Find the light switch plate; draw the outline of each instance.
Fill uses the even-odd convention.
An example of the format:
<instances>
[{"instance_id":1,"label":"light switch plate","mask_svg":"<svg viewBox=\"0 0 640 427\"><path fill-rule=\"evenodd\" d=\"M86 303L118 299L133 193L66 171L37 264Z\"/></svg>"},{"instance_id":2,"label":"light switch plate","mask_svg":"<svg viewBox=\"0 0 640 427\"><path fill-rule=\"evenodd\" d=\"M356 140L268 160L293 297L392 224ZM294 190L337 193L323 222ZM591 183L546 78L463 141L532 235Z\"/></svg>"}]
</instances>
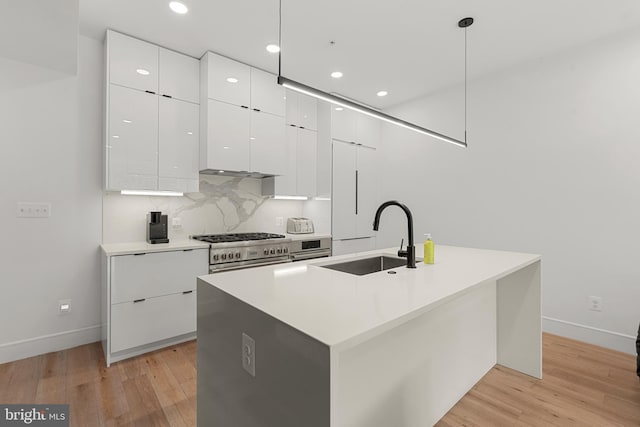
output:
<instances>
[{"instance_id":1,"label":"light switch plate","mask_svg":"<svg viewBox=\"0 0 640 427\"><path fill-rule=\"evenodd\" d=\"M18 202L17 207L16 216L20 218L46 218L50 217L51 211L51 204L44 202L40 203L22 202Z\"/></svg>"},{"instance_id":2,"label":"light switch plate","mask_svg":"<svg viewBox=\"0 0 640 427\"><path fill-rule=\"evenodd\" d=\"M245 371L246 371L255 378L255 341L251 337L244 333L242 335L242 365Z\"/></svg>"}]
</instances>

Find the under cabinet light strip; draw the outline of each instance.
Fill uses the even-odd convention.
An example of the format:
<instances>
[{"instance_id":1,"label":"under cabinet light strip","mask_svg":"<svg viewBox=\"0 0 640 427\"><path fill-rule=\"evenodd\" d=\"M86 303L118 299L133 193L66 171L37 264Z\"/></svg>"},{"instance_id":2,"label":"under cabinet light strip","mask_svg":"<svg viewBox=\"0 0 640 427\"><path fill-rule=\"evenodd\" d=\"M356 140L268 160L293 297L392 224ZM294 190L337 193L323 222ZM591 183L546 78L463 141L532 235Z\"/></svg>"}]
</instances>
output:
<instances>
[{"instance_id":1,"label":"under cabinet light strip","mask_svg":"<svg viewBox=\"0 0 640 427\"><path fill-rule=\"evenodd\" d=\"M467 148L467 143L416 125L356 103L350 101L289 79L282 76L278 76L278 84L284 87L316 98L324 101L344 107L398 126L423 134L427 135L463 148Z\"/></svg>"},{"instance_id":2,"label":"under cabinet light strip","mask_svg":"<svg viewBox=\"0 0 640 427\"><path fill-rule=\"evenodd\" d=\"M308 197L304 196L274 196L273 199L278 200L308 200Z\"/></svg>"},{"instance_id":3,"label":"under cabinet light strip","mask_svg":"<svg viewBox=\"0 0 640 427\"><path fill-rule=\"evenodd\" d=\"M165 191L139 190L121 190L121 195L130 195L153 196L183 196L183 192Z\"/></svg>"}]
</instances>

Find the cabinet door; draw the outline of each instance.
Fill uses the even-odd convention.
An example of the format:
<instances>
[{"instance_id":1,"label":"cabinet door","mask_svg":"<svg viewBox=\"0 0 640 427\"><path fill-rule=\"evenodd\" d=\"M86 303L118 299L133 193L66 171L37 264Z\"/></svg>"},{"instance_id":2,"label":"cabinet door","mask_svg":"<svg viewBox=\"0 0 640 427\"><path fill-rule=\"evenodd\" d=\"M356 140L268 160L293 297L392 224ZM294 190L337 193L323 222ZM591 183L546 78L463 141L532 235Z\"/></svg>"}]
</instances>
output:
<instances>
[{"instance_id":1,"label":"cabinet door","mask_svg":"<svg viewBox=\"0 0 640 427\"><path fill-rule=\"evenodd\" d=\"M378 147L381 139L381 126L382 122L378 119L362 114L358 114L356 142L371 147Z\"/></svg>"},{"instance_id":2,"label":"cabinet door","mask_svg":"<svg viewBox=\"0 0 640 427\"><path fill-rule=\"evenodd\" d=\"M194 58L165 49L159 48L159 94L171 96L172 98L199 104L199 61Z\"/></svg>"},{"instance_id":3,"label":"cabinet door","mask_svg":"<svg viewBox=\"0 0 640 427\"><path fill-rule=\"evenodd\" d=\"M213 100L208 100L207 135L207 150L206 168L210 169L240 171L250 171L250 166L250 113L248 108L243 108L230 104Z\"/></svg>"},{"instance_id":4,"label":"cabinet door","mask_svg":"<svg viewBox=\"0 0 640 427\"><path fill-rule=\"evenodd\" d=\"M138 190L157 190L158 160L158 96L115 85L109 85L109 118L107 140L107 190L133 189Z\"/></svg>"},{"instance_id":5,"label":"cabinet door","mask_svg":"<svg viewBox=\"0 0 640 427\"><path fill-rule=\"evenodd\" d=\"M232 104L238 106L250 107L250 99L251 75L249 66L219 55L207 52L208 68L208 98Z\"/></svg>"},{"instance_id":6,"label":"cabinet door","mask_svg":"<svg viewBox=\"0 0 640 427\"><path fill-rule=\"evenodd\" d=\"M286 149L284 154L285 156L285 171L283 175L275 177L275 186L273 195L288 196L298 195L297 190L296 173L297 175L297 153L298 129L291 126L286 126Z\"/></svg>"},{"instance_id":7,"label":"cabinet door","mask_svg":"<svg viewBox=\"0 0 640 427\"><path fill-rule=\"evenodd\" d=\"M197 249L189 251L178 251L151 253L140 255L125 255L111 257L111 303L114 304L193 290L196 288L196 276L208 274L208 249Z\"/></svg>"},{"instance_id":8,"label":"cabinet door","mask_svg":"<svg viewBox=\"0 0 640 427\"><path fill-rule=\"evenodd\" d=\"M277 76L251 67L251 108L257 110L284 117L285 115L285 91L283 87L277 84Z\"/></svg>"},{"instance_id":9,"label":"cabinet door","mask_svg":"<svg viewBox=\"0 0 640 427\"><path fill-rule=\"evenodd\" d=\"M298 129L297 136L298 136L296 149L297 161L297 172L296 176L297 186L297 194L310 197L316 196L316 168L317 132L305 129Z\"/></svg>"},{"instance_id":10,"label":"cabinet door","mask_svg":"<svg viewBox=\"0 0 640 427\"><path fill-rule=\"evenodd\" d=\"M290 125L298 126L298 116L299 94L293 90L287 89L285 91L285 104L286 108L285 119L285 124Z\"/></svg>"},{"instance_id":11,"label":"cabinet door","mask_svg":"<svg viewBox=\"0 0 640 427\"><path fill-rule=\"evenodd\" d=\"M372 226L375 215L377 195L376 155L375 157L376 150L372 148L361 146L357 146L357 158L358 184L358 211L356 217L356 233L357 237L369 237L375 235Z\"/></svg>"},{"instance_id":12,"label":"cabinet door","mask_svg":"<svg viewBox=\"0 0 640 427\"><path fill-rule=\"evenodd\" d=\"M179 100L160 97L159 104L159 190L191 192L197 191L199 175L199 105Z\"/></svg>"},{"instance_id":13,"label":"cabinet door","mask_svg":"<svg viewBox=\"0 0 640 427\"><path fill-rule=\"evenodd\" d=\"M355 142L357 137L357 122L359 113L345 108L341 110L339 109L343 107L338 107L332 104L331 109L331 134L333 139L349 142Z\"/></svg>"},{"instance_id":14,"label":"cabinet door","mask_svg":"<svg viewBox=\"0 0 640 427\"><path fill-rule=\"evenodd\" d=\"M356 232L356 174L356 146L351 144L333 140L333 168L332 191L332 235L334 239L348 239L357 237Z\"/></svg>"},{"instance_id":15,"label":"cabinet door","mask_svg":"<svg viewBox=\"0 0 640 427\"><path fill-rule=\"evenodd\" d=\"M158 89L158 47L152 44L127 36L112 31L108 31L107 35L109 78L109 82L131 88L157 93Z\"/></svg>"},{"instance_id":16,"label":"cabinet door","mask_svg":"<svg viewBox=\"0 0 640 427\"><path fill-rule=\"evenodd\" d=\"M300 94L298 98L298 121L297 125L303 128L311 130L317 131L318 128L317 123L317 99L312 97Z\"/></svg>"},{"instance_id":17,"label":"cabinet door","mask_svg":"<svg viewBox=\"0 0 640 427\"><path fill-rule=\"evenodd\" d=\"M192 290L187 293L181 293L146 299L144 301L115 304L111 306L111 329L110 344L112 353L178 336L196 331L196 316L197 312L196 291Z\"/></svg>"},{"instance_id":18,"label":"cabinet door","mask_svg":"<svg viewBox=\"0 0 640 427\"><path fill-rule=\"evenodd\" d=\"M284 117L262 112L251 111L251 171L272 175L282 175L286 173L286 143Z\"/></svg>"}]
</instances>

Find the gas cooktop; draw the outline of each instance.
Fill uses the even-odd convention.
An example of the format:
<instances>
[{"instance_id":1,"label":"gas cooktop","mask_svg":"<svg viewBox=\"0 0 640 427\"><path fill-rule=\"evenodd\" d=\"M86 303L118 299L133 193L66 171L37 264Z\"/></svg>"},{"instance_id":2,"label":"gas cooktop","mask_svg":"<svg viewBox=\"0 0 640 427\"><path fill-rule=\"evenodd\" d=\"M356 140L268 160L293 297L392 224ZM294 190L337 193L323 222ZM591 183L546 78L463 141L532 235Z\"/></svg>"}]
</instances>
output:
<instances>
[{"instance_id":1,"label":"gas cooktop","mask_svg":"<svg viewBox=\"0 0 640 427\"><path fill-rule=\"evenodd\" d=\"M273 239L284 239L286 236L278 234L257 232L252 233L238 233L220 234L200 235L190 236L193 239L210 243L244 242Z\"/></svg>"}]
</instances>

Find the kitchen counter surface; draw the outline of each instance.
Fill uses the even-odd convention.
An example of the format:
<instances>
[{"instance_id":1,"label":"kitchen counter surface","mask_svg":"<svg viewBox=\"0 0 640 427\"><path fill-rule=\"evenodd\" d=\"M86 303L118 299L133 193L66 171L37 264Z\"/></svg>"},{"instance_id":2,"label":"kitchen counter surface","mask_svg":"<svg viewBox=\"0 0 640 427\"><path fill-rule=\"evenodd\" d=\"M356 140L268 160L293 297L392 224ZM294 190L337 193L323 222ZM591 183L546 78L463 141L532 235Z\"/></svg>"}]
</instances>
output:
<instances>
[{"instance_id":1,"label":"kitchen counter surface","mask_svg":"<svg viewBox=\"0 0 640 427\"><path fill-rule=\"evenodd\" d=\"M130 254L143 253L162 252L193 249L208 249L210 244L190 239L188 240L180 240L174 241L164 244L150 244L146 242L134 242L120 243L102 244L101 246L103 253L107 256L127 255Z\"/></svg>"},{"instance_id":2,"label":"kitchen counter surface","mask_svg":"<svg viewBox=\"0 0 640 427\"><path fill-rule=\"evenodd\" d=\"M540 255L437 245L436 250L436 265L427 265L419 262L416 269L394 268L395 274L389 274L385 271L362 276L358 276L320 267L327 264L367 257L382 253L395 256L397 248L391 248L321 259L220 273L199 277L205 282L328 345L338 349L350 347L390 329L468 292L486 282L500 279L541 259ZM416 247L417 257L422 257L422 245Z\"/></svg>"}]
</instances>

